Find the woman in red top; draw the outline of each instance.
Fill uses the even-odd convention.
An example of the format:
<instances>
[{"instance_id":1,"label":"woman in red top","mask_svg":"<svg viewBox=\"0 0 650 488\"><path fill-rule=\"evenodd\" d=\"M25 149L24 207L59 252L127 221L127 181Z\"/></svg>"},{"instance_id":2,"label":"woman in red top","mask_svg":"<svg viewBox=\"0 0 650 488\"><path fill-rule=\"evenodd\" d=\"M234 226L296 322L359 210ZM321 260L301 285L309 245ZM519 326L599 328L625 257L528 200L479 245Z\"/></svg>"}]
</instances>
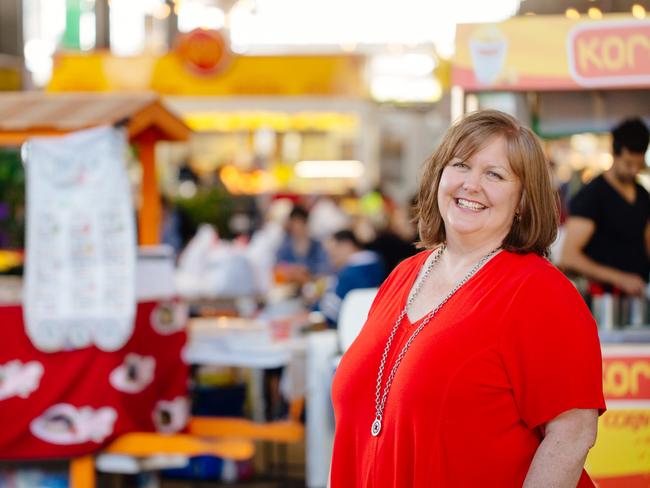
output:
<instances>
[{"instance_id":1,"label":"woman in red top","mask_svg":"<svg viewBox=\"0 0 650 488\"><path fill-rule=\"evenodd\" d=\"M557 487L594 486L582 468L588 451L595 441L598 414L604 411L600 349L595 323L576 290L545 258L557 231L556 207L545 156L536 137L512 117L494 110L471 114L452 127L425 166L418 199L420 245L428 249L403 262L382 285L360 335L341 360L333 385L336 428L331 474L331 487Z\"/></svg>"}]
</instances>

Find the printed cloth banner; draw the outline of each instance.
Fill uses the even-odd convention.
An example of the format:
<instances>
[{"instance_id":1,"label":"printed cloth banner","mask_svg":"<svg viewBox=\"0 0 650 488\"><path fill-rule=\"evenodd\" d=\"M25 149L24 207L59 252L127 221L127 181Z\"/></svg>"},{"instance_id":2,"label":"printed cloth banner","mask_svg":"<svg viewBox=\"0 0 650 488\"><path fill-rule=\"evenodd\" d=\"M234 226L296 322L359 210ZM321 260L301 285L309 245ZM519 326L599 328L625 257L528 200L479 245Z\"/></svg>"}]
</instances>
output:
<instances>
[{"instance_id":1,"label":"printed cloth banner","mask_svg":"<svg viewBox=\"0 0 650 488\"><path fill-rule=\"evenodd\" d=\"M20 460L72 457L94 452L121 434L134 431L178 432L184 428L189 417L188 368L181 360L181 351L186 342L186 306L171 300L138 303L134 333L120 351L104 352L93 345L83 349L48 353L38 350L26 335L21 306L0 306L0 434L0 460Z\"/></svg>"},{"instance_id":2,"label":"printed cloth banner","mask_svg":"<svg viewBox=\"0 0 650 488\"><path fill-rule=\"evenodd\" d=\"M466 24L458 26L456 36L456 52L453 60L452 83L470 91L506 90L511 91L536 90L569 90L599 88L640 88L650 86L650 19L634 19L630 16L611 14L600 20L568 19L563 16L547 16L517 17L498 24Z\"/></svg>"},{"instance_id":3,"label":"printed cloth banner","mask_svg":"<svg viewBox=\"0 0 650 488\"><path fill-rule=\"evenodd\" d=\"M27 334L38 349L48 352L85 348L93 344L103 351L116 351L128 341L133 331L135 308L135 267L136 249L134 211L125 167L126 139L122 130L101 126L62 137L33 138L24 146L27 180L27 231L24 307Z\"/></svg>"}]
</instances>

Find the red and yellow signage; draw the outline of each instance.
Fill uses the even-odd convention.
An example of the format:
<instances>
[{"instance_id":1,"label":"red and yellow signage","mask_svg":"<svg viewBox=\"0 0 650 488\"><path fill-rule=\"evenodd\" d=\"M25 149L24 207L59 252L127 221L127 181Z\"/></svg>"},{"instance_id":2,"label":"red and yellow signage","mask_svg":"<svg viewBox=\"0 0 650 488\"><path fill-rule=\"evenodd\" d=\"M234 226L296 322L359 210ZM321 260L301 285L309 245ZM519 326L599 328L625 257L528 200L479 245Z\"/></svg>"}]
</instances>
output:
<instances>
[{"instance_id":1,"label":"red and yellow signage","mask_svg":"<svg viewBox=\"0 0 650 488\"><path fill-rule=\"evenodd\" d=\"M603 382L608 411L600 418L597 444L590 451L586 465L587 469L600 488L637 488L650 486L650 346L612 347L605 346L603 352Z\"/></svg>"},{"instance_id":2,"label":"red and yellow signage","mask_svg":"<svg viewBox=\"0 0 650 488\"><path fill-rule=\"evenodd\" d=\"M196 29L188 33L180 34L176 48L176 53L185 66L200 75L213 75L223 68L229 59L230 53L227 42L221 32L214 30Z\"/></svg>"},{"instance_id":3,"label":"red and yellow signage","mask_svg":"<svg viewBox=\"0 0 650 488\"><path fill-rule=\"evenodd\" d=\"M650 84L650 21L615 21L578 25L571 30L567 46L569 59L569 67L572 77L580 84L584 86L620 86L644 84Z\"/></svg>"},{"instance_id":4,"label":"red and yellow signage","mask_svg":"<svg viewBox=\"0 0 650 488\"><path fill-rule=\"evenodd\" d=\"M453 83L469 90L549 90L591 88L641 87L650 86L650 20L640 20L618 15L611 15L602 20L575 20L554 16L518 17L499 24L458 25L453 72Z\"/></svg>"},{"instance_id":5,"label":"red and yellow signage","mask_svg":"<svg viewBox=\"0 0 650 488\"><path fill-rule=\"evenodd\" d=\"M603 361L603 371L604 391L606 398L613 400L647 400L650 404L650 357L636 356L629 357L605 357Z\"/></svg>"},{"instance_id":6,"label":"red and yellow signage","mask_svg":"<svg viewBox=\"0 0 650 488\"><path fill-rule=\"evenodd\" d=\"M212 41L204 39L198 45L184 50L182 55L177 51L160 56L115 57L105 52L79 53L61 53L57 55L52 77L47 89L51 92L78 91L99 91L103 92L151 90L166 95L213 96L260 95L279 96L344 96L362 98L368 95L364 75L364 57L351 55L293 56L228 56L225 60L205 50ZM190 70L188 62L194 66Z\"/></svg>"}]
</instances>

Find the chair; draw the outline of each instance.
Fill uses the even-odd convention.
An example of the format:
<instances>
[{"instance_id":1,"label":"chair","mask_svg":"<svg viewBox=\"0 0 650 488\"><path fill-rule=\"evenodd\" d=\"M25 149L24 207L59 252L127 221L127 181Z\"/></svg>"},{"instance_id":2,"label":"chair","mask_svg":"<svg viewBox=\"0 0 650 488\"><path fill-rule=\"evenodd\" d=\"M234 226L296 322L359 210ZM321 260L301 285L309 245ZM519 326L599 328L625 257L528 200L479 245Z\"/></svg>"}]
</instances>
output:
<instances>
[{"instance_id":1,"label":"chair","mask_svg":"<svg viewBox=\"0 0 650 488\"><path fill-rule=\"evenodd\" d=\"M353 289L346 295L342 303L339 315L338 324L338 331L339 345L342 353L346 351L358 335L366 320L371 306L378 291L378 288Z\"/></svg>"},{"instance_id":2,"label":"chair","mask_svg":"<svg viewBox=\"0 0 650 488\"><path fill-rule=\"evenodd\" d=\"M304 437L304 426L299 420L301 408L293 405L288 419L259 423L245 418L233 417L191 417L188 428L191 435L237 439L243 439L281 443L292 443L301 441Z\"/></svg>"},{"instance_id":3,"label":"chair","mask_svg":"<svg viewBox=\"0 0 650 488\"><path fill-rule=\"evenodd\" d=\"M135 432L120 436L98 454L102 455L111 454L139 459L144 459L154 456L185 456L212 455L236 461L251 459L255 452L254 440L284 446L290 443L301 442L305 436L305 429L299 418L302 411L302 401L295 401L291 406L289 419L259 423L244 418L230 417L191 417L187 426L188 434L170 434ZM70 488L89 488L96 487L95 458L92 454L72 459L70 467ZM280 473L283 480L287 477L286 451L281 450L280 469L285 471Z\"/></svg>"},{"instance_id":4,"label":"chair","mask_svg":"<svg viewBox=\"0 0 650 488\"><path fill-rule=\"evenodd\" d=\"M249 419L236 417L192 417L188 425L189 433L194 435L232 439L240 439L250 441L260 441L264 447L264 459L267 471L271 470L272 477L285 482L289 477L289 468L287 448L289 444L300 443L305 439L305 427L301 420L302 413L304 406L304 398L291 402L288 419L282 420L277 420L265 422L258 422ZM273 446L277 447L277 459L274 453Z\"/></svg>"},{"instance_id":5,"label":"chair","mask_svg":"<svg viewBox=\"0 0 650 488\"><path fill-rule=\"evenodd\" d=\"M183 456L212 455L236 461L250 459L254 456L255 449L254 444L249 440L234 438L210 438L188 434L169 434L137 432L121 435L101 451L100 455L109 454L134 458L134 463L138 459L144 459L157 456ZM74 488L92 488L96 486L95 456L91 455L86 455L81 457L73 458L70 463L70 476L69 487Z\"/></svg>"}]
</instances>

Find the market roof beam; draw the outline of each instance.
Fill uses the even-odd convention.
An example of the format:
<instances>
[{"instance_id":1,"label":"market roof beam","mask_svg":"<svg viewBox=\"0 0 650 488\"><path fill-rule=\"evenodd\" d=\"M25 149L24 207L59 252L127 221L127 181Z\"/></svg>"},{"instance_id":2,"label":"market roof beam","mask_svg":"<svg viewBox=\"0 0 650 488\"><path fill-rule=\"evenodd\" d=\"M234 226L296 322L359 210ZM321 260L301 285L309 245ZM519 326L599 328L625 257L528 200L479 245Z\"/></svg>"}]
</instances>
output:
<instances>
[{"instance_id":1,"label":"market roof beam","mask_svg":"<svg viewBox=\"0 0 650 488\"><path fill-rule=\"evenodd\" d=\"M125 122L131 140L147 129L154 128L159 132L161 140L181 141L189 138L191 130L179 117L164 107L157 95L148 93L138 94L59 93L55 94L37 92L13 92L0 95L0 145L19 145L30 137L46 135L56 135L101 125L115 125Z\"/></svg>"}]
</instances>

